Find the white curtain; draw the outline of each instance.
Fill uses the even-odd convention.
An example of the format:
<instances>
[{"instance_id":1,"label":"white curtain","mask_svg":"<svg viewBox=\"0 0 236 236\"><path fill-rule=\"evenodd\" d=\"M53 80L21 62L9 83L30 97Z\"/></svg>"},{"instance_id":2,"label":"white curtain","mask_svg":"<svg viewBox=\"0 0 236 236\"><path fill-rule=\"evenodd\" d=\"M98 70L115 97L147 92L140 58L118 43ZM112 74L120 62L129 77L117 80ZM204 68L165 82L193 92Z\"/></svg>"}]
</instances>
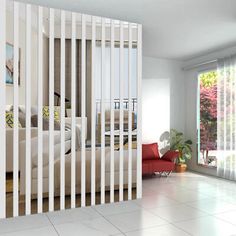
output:
<instances>
[{"instance_id":1,"label":"white curtain","mask_svg":"<svg viewBox=\"0 0 236 236\"><path fill-rule=\"evenodd\" d=\"M236 180L236 56L232 56L225 58L218 60L218 69L217 102L217 172L219 176L227 179Z\"/></svg>"}]
</instances>

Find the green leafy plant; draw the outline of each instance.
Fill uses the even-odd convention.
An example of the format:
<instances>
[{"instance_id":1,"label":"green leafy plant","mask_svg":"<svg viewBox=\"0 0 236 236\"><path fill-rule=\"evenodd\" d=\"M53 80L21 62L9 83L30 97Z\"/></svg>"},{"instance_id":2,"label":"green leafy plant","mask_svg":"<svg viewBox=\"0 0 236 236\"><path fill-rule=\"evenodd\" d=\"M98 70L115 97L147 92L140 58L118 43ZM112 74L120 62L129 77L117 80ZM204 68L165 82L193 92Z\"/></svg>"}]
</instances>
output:
<instances>
[{"instance_id":1,"label":"green leafy plant","mask_svg":"<svg viewBox=\"0 0 236 236\"><path fill-rule=\"evenodd\" d=\"M187 159L188 160L192 158L192 142L190 139L186 140L184 140L184 136L183 133L178 131L174 129L171 129L170 134L170 150L175 150L179 151L179 159L178 157L177 163L185 163Z\"/></svg>"}]
</instances>

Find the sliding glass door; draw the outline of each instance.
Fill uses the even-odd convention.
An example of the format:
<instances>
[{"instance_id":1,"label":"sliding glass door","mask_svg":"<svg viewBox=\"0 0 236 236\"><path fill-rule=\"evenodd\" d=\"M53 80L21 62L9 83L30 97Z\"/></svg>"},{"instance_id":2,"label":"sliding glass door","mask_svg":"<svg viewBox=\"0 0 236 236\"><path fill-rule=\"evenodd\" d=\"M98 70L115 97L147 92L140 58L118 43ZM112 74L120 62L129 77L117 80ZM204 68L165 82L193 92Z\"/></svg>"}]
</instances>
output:
<instances>
[{"instance_id":1,"label":"sliding glass door","mask_svg":"<svg viewBox=\"0 0 236 236\"><path fill-rule=\"evenodd\" d=\"M227 179L236 180L236 92L236 56L231 56L218 60L217 70L203 72L198 75L198 138L198 164L208 167L215 167L217 170L217 175Z\"/></svg>"},{"instance_id":2,"label":"sliding glass door","mask_svg":"<svg viewBox=\"0 0 236 236\"><path fill-rule=\"evenodd\" d=\"M208 167L217 167L217 73L216 69L211 71L207 71L203 72L198 75L198 115L197 119L198 129L198 164Z\"/></svg>"}]
</instances>

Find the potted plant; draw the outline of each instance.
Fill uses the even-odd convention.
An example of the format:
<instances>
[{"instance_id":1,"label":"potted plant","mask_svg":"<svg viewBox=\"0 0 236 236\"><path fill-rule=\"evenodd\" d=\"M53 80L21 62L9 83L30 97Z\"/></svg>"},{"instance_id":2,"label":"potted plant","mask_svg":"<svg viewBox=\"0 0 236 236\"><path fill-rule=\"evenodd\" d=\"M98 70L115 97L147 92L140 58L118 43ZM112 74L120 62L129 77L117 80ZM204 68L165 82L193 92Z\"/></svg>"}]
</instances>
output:
<instances>
[{"instance_id":1,"label":"potted plant","mask_svg":"<svg viewBox=\"0 0 236 236\"><path fill-rule=\"evenodd\" d=\"M192 141L189 139L185 140L184 137L183 133L178 131L174 129L171 129L170 134L170 149L172 150L176 150L179 152L179 156L176 162L176 172L183 172L187 169L186 160L188 160L192 158Z\"/></svg>"}]
</instances>

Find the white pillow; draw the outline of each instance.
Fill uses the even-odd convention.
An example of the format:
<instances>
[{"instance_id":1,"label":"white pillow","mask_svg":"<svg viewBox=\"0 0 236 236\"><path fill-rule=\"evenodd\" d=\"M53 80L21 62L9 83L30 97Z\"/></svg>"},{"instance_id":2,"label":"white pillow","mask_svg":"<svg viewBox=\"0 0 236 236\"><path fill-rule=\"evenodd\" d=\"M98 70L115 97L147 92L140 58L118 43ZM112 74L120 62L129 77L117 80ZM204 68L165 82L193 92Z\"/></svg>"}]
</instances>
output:
<instances>
[{"instance_id":1,"label":"white pillow","mask_svg":"<svg viewBox=\"0 0 236 236\"><path fill-rule=\"evenodd\" d=\"M49 139L48 132L43 132L43 148L42 152L43 156L43 166L48 165L49 161ZM38 138L37 136L31 139L31 157L32 167L36 167L38 163ZM60 158L61 143L60 142L60 134L56 134L54 137L54 158L55 160L59 158ZM67 140L65 140L65 153L66 153L70 150L71 146L71 142L69 136L69 134L68 134L66 135L65 135ZM21 142L21 145L25 145L26 141L25 140Z\"/></svg>"},{"instance_id":2,"label":"white pillow","mask_svg":"<svg viewBox=\"0 0 236 236\"><path fill-rule=\"evenodd\" d=\"M12 106L13 105L6 105L6 106L5 110L7 111L11 111L10 110Z\"/></svg>"},{"instance_id":3,"label":"white pillow","mask_svg":"<svg viewBox=\"0 0 236 236\"><path fill-rule=\"evenodd\" d=\"M31 109L31 116L36 115L38 114L38 110L37 106L32 106Z\"/></svg>"},{"instance_id":4,"label":"white pillow","mask_svg":"<svg viewBox=\"0 0 236 236\"><path fill-rule=\"evenodd\" d=\"M61 134L60 130L54 130L54 144L60 143L61 139ZM45 144L47 144L49 141L49 130L45 130L47 131L43 131L43 139L45 140ZM70 140L71 138L71 130L67 130L69 131L65 131L65 141Z\"/></svg>"},{"instance_id":5,"label":"white pillow","mask_svg":"<svg viewBox=\"0 0 236 236\"><path fill-rule=\"evenodd\" d=\"M45 166L49 164L49 149L48 144L46 148L44 145L43 150L43 166ZM54 145L54 161L58 159L60 159L61 149L61 144L59 143ZM38 163L38 154L34 155L32 155L32 166L33 168L37 167ZM65 153L67 153L71 148L71 141L69 140L65 142Z\"/></svg>"},{"instance_id":6,"label":"white pillow","mask_svg":"<svg viewBox=\"0 0 236 236\"><path fill-rule=\"evenodd\" d=\"M59 142L58 144L54 145L54 162L59 159L60 159L61 149L61 145ZM49 150L45 151L43 151L43 166L47 166L49 163ZM67 153L71 148L71 141L69 140L65 142L65 153ZM33 168L37 166L38 164L38 160L37 155L33 156L32 157L32 164Z\"/></svg>"}]
</instances>

